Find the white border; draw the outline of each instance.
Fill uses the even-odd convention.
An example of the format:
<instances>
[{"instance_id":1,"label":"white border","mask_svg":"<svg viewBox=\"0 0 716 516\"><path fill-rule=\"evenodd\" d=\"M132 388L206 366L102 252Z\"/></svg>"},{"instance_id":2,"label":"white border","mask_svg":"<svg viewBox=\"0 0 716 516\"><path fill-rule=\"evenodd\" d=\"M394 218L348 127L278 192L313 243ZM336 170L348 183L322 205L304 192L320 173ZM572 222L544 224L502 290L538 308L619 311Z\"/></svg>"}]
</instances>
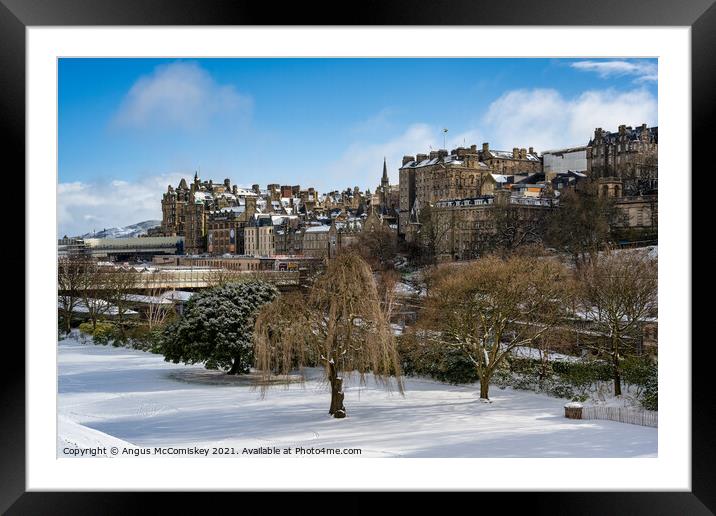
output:
<instances>
[{"instance_id":1,"label":"white border","mask_svg":"<svg viewBox=\"0 0 716 516\"><path fill-rule=\"evenodd\" d=\"M352 489L613 490L690 490L690 378L691 339L690 328L690 189L691 177L690 28L615 28L271 28L29 28L27 33L27 288L27 487L30 491L47 489L82 490ZM56 459L56 362L55 237L56 207L56 108L57 92L56 59L61 56L130 56L221 57L268 56L563 57L659 57L659 86L660 164L663 187L659 217L660 235L660 399L659 458L646 459L352 459L350 465L341 459L340 467L327 469L323 458L304 461L286 459L254 460L247 468L230 459Z\"/></svg>"}]
</instances>

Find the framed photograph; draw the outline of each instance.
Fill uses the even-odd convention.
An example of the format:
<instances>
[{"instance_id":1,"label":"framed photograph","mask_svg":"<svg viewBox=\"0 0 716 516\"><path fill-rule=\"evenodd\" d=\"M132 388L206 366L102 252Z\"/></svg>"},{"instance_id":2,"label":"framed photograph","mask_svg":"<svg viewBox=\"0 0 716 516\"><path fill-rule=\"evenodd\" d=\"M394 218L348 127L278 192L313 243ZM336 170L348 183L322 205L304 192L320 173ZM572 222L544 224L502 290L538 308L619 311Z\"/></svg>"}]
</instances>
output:
<instances>
[{"instance_id":1,"label":"framed photograph","mask_svg":"<svg viewBox=\"0 0 716 516\"><path fill-rule=\"evenodd\" d=\"M167 5L102 2L1 0L2 107L8 153L25 175L25 347L4 376L2 510L9 514L131 511L123 491L526 491L536 512L710 514L716 505L710 484L715 459L707 372L713 351L692 345L692 170L707 153L713 103L716 8L707 0L678 7L631 0L612 9L584 2L425 5L408 9L395 1L358 12L351 26L290 7L276 14L255 6L189 1Z\"/></svg>"}]
</instances>

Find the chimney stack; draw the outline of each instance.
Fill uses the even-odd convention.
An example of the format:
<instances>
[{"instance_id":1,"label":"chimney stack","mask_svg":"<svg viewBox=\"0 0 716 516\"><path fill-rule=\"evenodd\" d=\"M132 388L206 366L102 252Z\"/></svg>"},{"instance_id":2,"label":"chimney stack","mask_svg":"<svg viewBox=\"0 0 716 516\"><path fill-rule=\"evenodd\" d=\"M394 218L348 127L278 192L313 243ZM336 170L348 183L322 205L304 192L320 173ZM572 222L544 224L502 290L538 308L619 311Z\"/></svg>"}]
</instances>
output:
<instances>
[{"instance_id":1,"label":"chimney stack","mask_svg":"<svg viewBox=\"0 0 716 516\"><path fill-rule=\"evenodd\" d=\"M405 155L402 159L402 166L403 166L412 161L415 161L415 159L413 156Z\"/></svg>"},{"instance_id":2,"label":"chimney stack","mask_svg":"<svg viewBox=\"0 0 716 516\"><path fill-rule=\"evenodd\" d=\"M482 151L483 153L487 153L489 150L489 144L488 142L484 142L482 145Z\"/></svg>"},{"instance_id":3,"label":"chimney stack","mask_svg":"<svg viewBox=\"0 0 716 516\"><path fill-rule=\"evenodd\" d=\"M533 147L529 147L529 154L534 154L534 149Z\"/></svg>"},{"instance_id":4,"label":"chimney stack","mask_svg":"<svg viewBox=\"0 0 716 516\"><path fill-rule=\"evenodd\" d=\"M513 159L518 159L519 157L519 149L515 147L512 151L513 157Z\"/></svg>"}]
</instances>

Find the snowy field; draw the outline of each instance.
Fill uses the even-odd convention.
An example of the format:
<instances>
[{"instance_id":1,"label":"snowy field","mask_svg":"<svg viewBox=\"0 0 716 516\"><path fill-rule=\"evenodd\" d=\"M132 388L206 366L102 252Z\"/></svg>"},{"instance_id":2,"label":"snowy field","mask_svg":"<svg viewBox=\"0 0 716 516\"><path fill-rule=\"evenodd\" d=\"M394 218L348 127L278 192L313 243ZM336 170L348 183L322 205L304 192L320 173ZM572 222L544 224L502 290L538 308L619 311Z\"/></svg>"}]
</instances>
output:
<instances>
[{"instance_id":1,"label":"snowy field","mask_svg":"<svg viewBox=\"0 0 716 516\"><path fill-rule=\"evenodd\" d=\"M348 382L344 393L348 417L339 421L328 416L329 394L325 385L311 378L303 384L272 388L264 400L250 386L183 382L192 368L204 372L203 367L166 363L161 356L134 350L81 343L71 338L59 342L58 456L69 455L73 449L97 447L136 449L154 447L232 447L237 450L272 447L335 448L360 448L362 457L653 457L657 455L657 429L602 420L570 420L563 417L564 400L524 391L491 388L492 405L479 402L477 386L452 386L424 379L407 378L405 397L376 388L370 379L362 388L356 380Z\"/></svg>"}]
</instances>

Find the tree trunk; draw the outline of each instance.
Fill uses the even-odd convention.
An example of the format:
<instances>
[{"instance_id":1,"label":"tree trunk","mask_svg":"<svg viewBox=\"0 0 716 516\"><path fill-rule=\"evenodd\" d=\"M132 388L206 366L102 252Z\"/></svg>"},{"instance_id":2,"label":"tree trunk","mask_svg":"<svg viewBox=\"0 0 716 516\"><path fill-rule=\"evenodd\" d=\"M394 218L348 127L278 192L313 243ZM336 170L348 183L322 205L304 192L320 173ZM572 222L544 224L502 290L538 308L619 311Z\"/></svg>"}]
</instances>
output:
<instances>
[{"instance_id":1,"label":"tree trunk","mask_svg":"<svg viewBox=\"0 0 716 516\"><path fill-rule=\"evenodd\" d=\"M230 369L227 373L229 375L236 375L240 373L239 368L240 370L240 360L239 358L235 358Z\"/></svg>"},{"instance_id":2,"label":"tree trunk","mask_svg":"<svg viewBox=\"0 0 716 516\"><path fill-rule=\"evenodd\" d=\"M346 415L346 411L343 402L344 398L344 394L342 390L343 383L343 379L338 377L335 365L332 361L328 361L328 375L331 388L331 402L329 412L329 414L336 418L344 418Z\"/></svg>"},{"instance_id":3,"label":"tree trunk","mask_svg":"<svg viewBox=\"0 0 716 516\"><path fill-rule=\"evenodd\" d=\"M70 334L71 330L72 314L72 305L70 305L70 309L66 311L65 324L66 334Z\"/></svg>"},{"instance_id":4,"label":"tree trunk","mask_svg":"<svg viewBox=\"0 0 716 516\"><path fill-rule=\"evenodd\" d=\"M613 339L613 362L614 384L614 392L615 396L619 396L622 394L621 387L620 366L619 361L619 337L615 336Z\"/></svg>"},{"instance_id":5,"label":"tree trunk","mask_svg":"<svg viewBox=\"0 0 716 516\"><path fill-rule=\"evenodd\" d=\"M489 400L488 392L489 390L489 377L484 374L480 376L480 400Z\"/></svg>"},{"instance_id":6,"label":"tree trunk","mask_svg":"<svg viewBox=\"0 0 716 516\"><path fill-rule=\"evenodd\" d=\"M621 389L621 383L619 363L619 358L618 353L614 352L614 357L613 369L614 375L614 390L615 396L619 396L622 394Z\"/></svg>"}]
</instances>

